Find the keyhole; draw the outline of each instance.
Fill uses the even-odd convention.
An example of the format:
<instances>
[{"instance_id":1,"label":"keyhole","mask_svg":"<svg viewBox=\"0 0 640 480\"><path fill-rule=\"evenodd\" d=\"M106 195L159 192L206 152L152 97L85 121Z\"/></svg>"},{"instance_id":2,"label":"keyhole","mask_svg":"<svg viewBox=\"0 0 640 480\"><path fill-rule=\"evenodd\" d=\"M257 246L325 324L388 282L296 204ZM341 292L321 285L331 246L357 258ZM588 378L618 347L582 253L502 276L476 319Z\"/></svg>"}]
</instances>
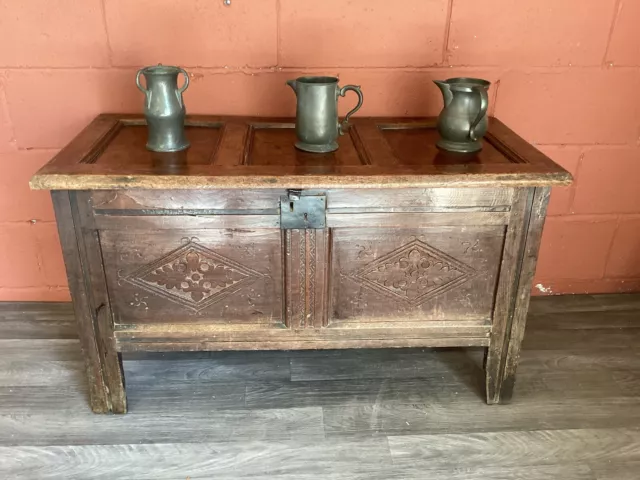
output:
<instances>
[{"instance_id":1,"label":"keyhole","mask_svg":"<svg viewBox=\"0 0 640 480\"><path fill-rule=\"evenodd\" d=\"M308 221L308 214L306 213L304 213L304 220L306 224Z\"/></svg>"},{"instance_id":2,"label":"keyhole","mask_svg":"<svg viewBox=\"0 0 640 480\"><path fill-rule=\"evenodd\" d=\"M290 203L290 212L293 212L294 210L294 203L292 200Z\"/></svg>"}]
</instances>

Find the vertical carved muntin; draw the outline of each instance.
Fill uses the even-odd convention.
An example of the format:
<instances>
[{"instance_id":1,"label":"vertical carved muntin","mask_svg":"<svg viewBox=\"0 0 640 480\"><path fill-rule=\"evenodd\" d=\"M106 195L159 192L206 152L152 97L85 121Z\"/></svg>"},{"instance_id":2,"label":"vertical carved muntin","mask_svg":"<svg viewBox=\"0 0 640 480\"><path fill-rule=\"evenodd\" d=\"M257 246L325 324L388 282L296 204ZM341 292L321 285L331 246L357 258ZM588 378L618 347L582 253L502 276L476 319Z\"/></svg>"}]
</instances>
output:
<instances>
[{"instance_id":1,"label":"vertical carved muntin","mask_svg":"<svg viewBox=\"0 0 640 480\"><path fill-rule=\"evenodd\" d=\"M327 288L328 248L328 231L312 229L303 230L299 229L285 231L286 292L287 310L287 325L291 328L319 328L326 325L327 296Z\"/></svg>"}]
</instances>

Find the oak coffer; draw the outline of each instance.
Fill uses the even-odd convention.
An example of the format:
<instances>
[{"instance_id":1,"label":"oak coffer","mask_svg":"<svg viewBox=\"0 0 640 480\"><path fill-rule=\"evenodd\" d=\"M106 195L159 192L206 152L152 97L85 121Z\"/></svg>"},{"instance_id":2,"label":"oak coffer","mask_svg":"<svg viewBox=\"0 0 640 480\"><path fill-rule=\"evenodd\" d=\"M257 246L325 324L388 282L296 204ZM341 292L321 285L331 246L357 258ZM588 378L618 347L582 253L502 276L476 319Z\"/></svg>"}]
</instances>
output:
<instances>
[{"instance_id":1,"label":"oak coffer","mask_svg":"<svg viewBox=\"0 0 640 480\"><path fill-rule=\"evenodd\" d=\"M340 140L340 150L322 155L296 151L293 120L197 116L188 118L186 132L192 147L180 153L156 153L145 150L146 128L142 116L101 115L33 177L31 187L51 190L91 391L91 405L95 412L126 412L126 399L120 352L391 347L486 347L486 387L488 403L510 400L550 186L569 184L570 175L494 118L482 151L472 154L451 154L436 149L435 119L358 119Z\"/></svg>"}]
</instances>

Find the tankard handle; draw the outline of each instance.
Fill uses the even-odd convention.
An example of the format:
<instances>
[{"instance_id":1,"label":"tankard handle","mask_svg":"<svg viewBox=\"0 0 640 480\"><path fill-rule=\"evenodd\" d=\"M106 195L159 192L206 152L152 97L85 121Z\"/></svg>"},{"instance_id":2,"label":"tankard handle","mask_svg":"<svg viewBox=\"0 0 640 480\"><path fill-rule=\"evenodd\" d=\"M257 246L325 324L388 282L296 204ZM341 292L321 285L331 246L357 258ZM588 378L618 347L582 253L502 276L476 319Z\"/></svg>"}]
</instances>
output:
<instances>
[{"instance_id":1,"label":"tankard handle","mask_svg":"<svg viewBox=\"0 0 640 480\"><path fill-rule=\"evenodd\" d=\"M188 88L189 84L189 76L187 72L182 68L179 68L180 72L184 75L185 80L184 84L179 90L180 93L182 93Z\"/></svg>"},{"instance_id":2,"label":"tankard handle","mask_svg":"<svg viewBox=\"0 0 640 480\"><path fill-rule=\"evenodd\" d=\"M486 88L482 87L474 87L474 89L480 96L481 103L479 111L475 119L471 124L469 134L470 139L473 141L477 141L476 128L487 112L488 104L488 92Z\"/></svg>"},{"instance_id":3,"label":"tankard handle","mask_svg":"<svg viewBox=\"0 0 640 480\"><path fill-rule=\"evenodd\" d=\"M136 77L136 82L137 88L141 91L146 94L147 92L147 90L143 87L142 86L140 82L140 76L143 72L144 68L143 68L139 70L138 71Z\"/></svg>"},{"instance_id":4,"label":"tankard handle","mask_svg":"<svg viewBox=\"0 0 640 480\"><path fill-rule=\"evenodd\" d=\"M350 117L360 109L363 103L363 95L361 91L361 87L354 85L346 85L338 91L339 96L345 97L347 91L354 91L358 96L358 102L355 108L348 112L343 121L343 122L338 125L339 134L343 136L348 128L348 122Z\"/></svg>"}]
</instances>

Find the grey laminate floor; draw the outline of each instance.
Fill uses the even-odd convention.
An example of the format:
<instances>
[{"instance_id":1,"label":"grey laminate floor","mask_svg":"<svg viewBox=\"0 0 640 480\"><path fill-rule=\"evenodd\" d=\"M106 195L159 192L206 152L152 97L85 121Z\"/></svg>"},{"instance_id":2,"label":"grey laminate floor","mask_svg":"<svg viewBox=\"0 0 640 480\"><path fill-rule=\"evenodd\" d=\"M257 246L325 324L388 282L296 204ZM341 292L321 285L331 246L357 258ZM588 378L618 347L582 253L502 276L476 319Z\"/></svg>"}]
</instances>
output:
<instances>
[{"instance_id":1,"label":"grey laminate floor","mask_svg":"<svg viewBox=\"0 0 640 480\"><path fill-rule=\"evenodd\" d=\"M532 306L513 404L505 406L485 406L482 396L481 352L476 350L384 350L136 355L125 362L130 411L126 416L93 415L89 410L80 350L68 304L0 304L0 479L267 479L309 479L548 480L640 480L640 295L563 297L535 299Z\"/></svg>"}]
</instances>

